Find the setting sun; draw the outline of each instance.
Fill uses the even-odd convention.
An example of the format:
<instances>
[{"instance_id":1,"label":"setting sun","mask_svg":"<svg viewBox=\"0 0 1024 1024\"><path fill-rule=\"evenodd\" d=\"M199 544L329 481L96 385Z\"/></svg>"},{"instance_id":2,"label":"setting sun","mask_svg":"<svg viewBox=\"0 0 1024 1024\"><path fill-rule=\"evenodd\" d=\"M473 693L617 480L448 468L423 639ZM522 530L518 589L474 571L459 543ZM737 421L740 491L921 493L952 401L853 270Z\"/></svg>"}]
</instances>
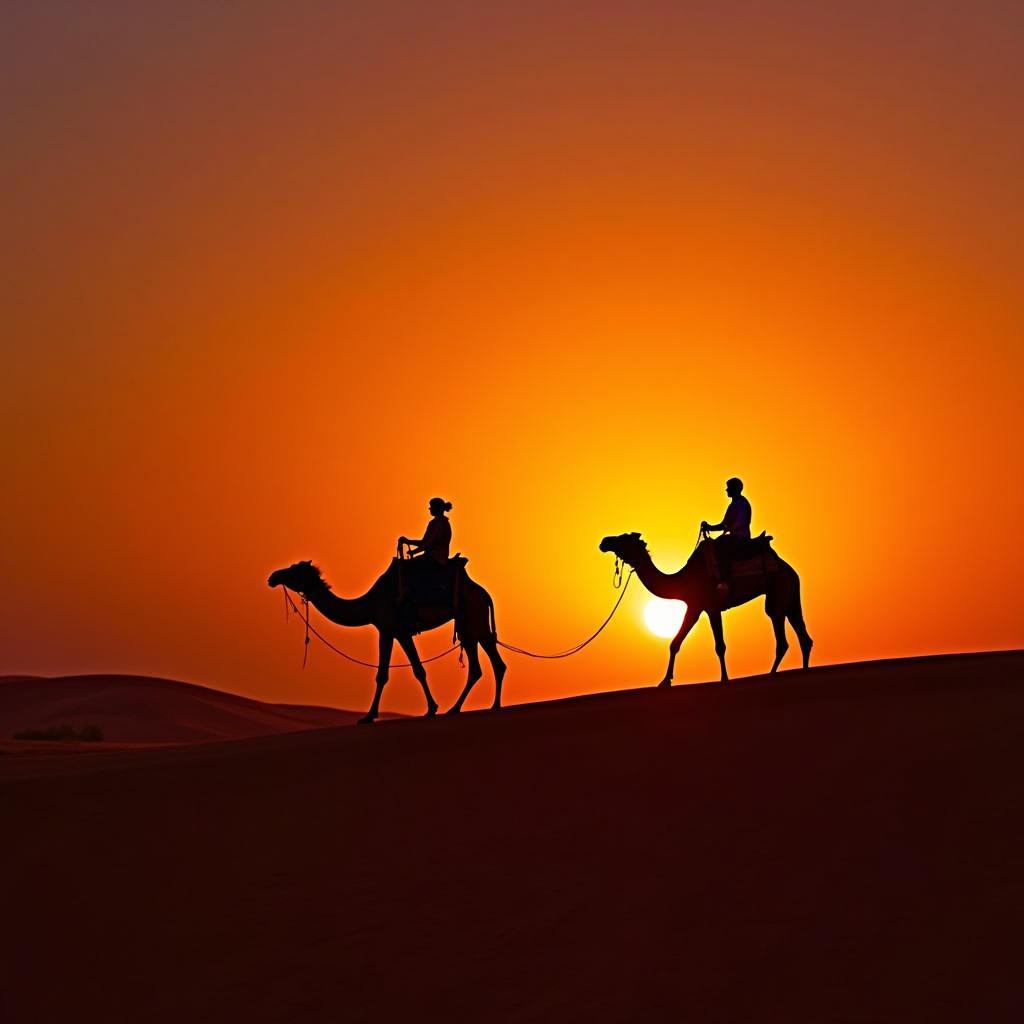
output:
<instances>
[{"instance_id":1,"label":"setting sun","mask_svg":"<svg viewBox=\"0 0 1024 1024\"><path fill-rule=\"evenodd\" d=\"M667 600L657 597L652 597L647 603L644 610L644 621L649 630L657 636L665 638L673 637L678 631L682 622L686 607L684 602L673 600Z\"/></svg>"}]
</instances>

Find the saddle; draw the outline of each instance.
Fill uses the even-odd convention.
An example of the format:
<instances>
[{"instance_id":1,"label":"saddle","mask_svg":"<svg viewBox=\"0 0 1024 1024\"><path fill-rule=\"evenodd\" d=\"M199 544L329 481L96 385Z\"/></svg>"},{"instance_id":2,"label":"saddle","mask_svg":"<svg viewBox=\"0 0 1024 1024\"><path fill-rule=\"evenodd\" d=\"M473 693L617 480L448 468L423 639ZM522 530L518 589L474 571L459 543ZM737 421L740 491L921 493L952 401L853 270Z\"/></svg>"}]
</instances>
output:
<instances>
[{"instance_id":1,"label":"saddle","mask_svg":"<svg viewBox=\"0 0 1024 1024\"><path fill-rule=\"evenodd\" d=\"M759 536L748 539L731 537L705 541L702 545L709 570L713 578L728 580L740 577L765 575L778 571L780 562L777 555L770 547L773 537L763 532ZM723 539L728 539L729 548L720 559L718 545Z\"/></svg>"},{"instance_id":2,"label":"saddle","mask_svg":"<svg viewBox=\"0 0 1024 1024\"><path fill-rule=\"evenodd\" d=\"M425 556L408 559L395 559L399 567L403 603L418 606L428 605L455 609L458 605L460 585L466 574L467 557L457 554L442 565Z\"/></svg>"},{"instance_id":3,"label":"saddle","mask_svg":"<svg viewBox=\"0 0 1024 1024\"><path fill-rule=\"evenodd\" d=\"M739 538L734 540L732 557L734 566L763 557L768 554L774 555L769 545L774 538L763 532L756 537L748 539Z\"/></svg>"},{"instance_id":4,"label":"saddle","mask_svg":"<svg viewBox=\"0 0 1024 1024\"><path fill-rule=\"evenodd\" d=\"M755 557L734 561L730 573L730 577L753 576L775 573L779 568L779 558L767 543Z\"/></svg>"}]
</instances>

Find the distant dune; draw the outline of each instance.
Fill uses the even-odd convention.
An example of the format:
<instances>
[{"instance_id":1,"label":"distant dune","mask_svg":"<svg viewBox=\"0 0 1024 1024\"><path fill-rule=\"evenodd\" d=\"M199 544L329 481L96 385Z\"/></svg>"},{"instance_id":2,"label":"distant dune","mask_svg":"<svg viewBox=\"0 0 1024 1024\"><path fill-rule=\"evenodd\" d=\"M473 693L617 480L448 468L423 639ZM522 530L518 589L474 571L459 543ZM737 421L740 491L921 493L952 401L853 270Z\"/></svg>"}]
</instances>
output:
<instances>
[{"instance_id":1,"label":"distant dune","mask_svg":"<svg viewBox=\"0 0 1024 1024\"><path fill-rule=\"evenodd\" d=\"M94 724L102 730L105 743L122 744L157 743L187 743L248 738L270 734L353 724L362 713L321 707L265 703L196 685L165 679L125 675L86 675L52 677L0 676L0 740L10 740L15 732L68 724L78 727Z\"/></svg>"},{"instance_id":2,"label":"distant dune","mask_svg":"<svg viewBox=\"0 0 1024 1024\"><path fill-rule=\"evenodd\" d=\"M759 1024L1005 1022L1024 1020L1020 948L1024 917L1024 653L1012 652L836 666L719 684L624 692L461 716L79 757L0 757L4 866L0 1017L9 1021L485 1022L755 1022Z\"/></svg>"}]
</instances>

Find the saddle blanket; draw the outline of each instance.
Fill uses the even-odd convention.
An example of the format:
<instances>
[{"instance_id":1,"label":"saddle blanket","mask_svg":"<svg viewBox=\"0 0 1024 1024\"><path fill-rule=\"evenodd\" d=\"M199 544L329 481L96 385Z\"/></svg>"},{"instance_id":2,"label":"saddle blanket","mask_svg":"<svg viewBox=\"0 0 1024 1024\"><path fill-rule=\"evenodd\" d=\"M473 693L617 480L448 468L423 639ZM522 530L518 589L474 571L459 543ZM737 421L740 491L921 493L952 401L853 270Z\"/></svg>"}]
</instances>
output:
<instances>
[{"instance_id":1,"label":"saddle blanket","mask_svg":"<svg viewBox=\"0 0 1024 1024\"><path fill-rule=\"evenodd\" d=\"M734 577L761 575L778 571L779 567L779 560L776 554L770 550L766 550L763 555L759 555L753 558L740 560L733 563L730 575Z\"/></svg>"}]
</instances>

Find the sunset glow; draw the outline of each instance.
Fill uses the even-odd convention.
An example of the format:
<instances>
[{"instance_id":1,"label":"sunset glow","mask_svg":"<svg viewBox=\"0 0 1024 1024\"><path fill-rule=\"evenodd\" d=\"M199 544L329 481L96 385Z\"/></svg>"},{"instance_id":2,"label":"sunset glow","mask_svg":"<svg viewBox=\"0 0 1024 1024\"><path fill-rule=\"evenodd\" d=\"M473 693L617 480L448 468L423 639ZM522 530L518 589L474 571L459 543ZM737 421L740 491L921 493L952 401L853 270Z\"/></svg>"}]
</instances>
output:
<instances>
[{"instance_id":1,"label":"sunset glow","mask_svg":"<svg viewBox=\"0 0 1024 1024\"><path fill-rule=\"evenodd\" d=\"M644 607L644 621L648 629L656 636L664 638L673 637L678 631L685 613L685 606L682 602L665 600L657 597L651 597Z\"/></svg>"},{"instance_id":2,"label":"sunset glow","mask_svg":"<svg viewBox=\"0 0 1024 1024\"><path fill-rule=\"evenodd\" d=\"M1002 540L1024 517L1021 452L1022 203L1021 4L965 5L628 5L303 4L283 18L266 6L74 4L58 19L36 4L13 5L3 35L7 104L18 104L5 129L5 383L0 425L5 494L0 641L6 673L141 672L192 680L265 699L365 707L374 675L314 644L303 672L301 632L265 585L268 571L310 557L341 596L360 595L389 564L399 534L420 535L432 494L452 500L453 547L494 598L499 637L535 651L560 651L597 628L616 598L602 535L641 530L659 567L676 570L691 552L700 520L721 517L727 477L742 476L759 530L798 572L817 663L1024 645L1015 596L1024 575L1024 546ZM663 671L665 652L641 624L647 595L637 583L604 635L569 663L511 659L505 692L510 703L632 685ZM733 674L766 671L773 641L762 607L732 612L725 625ZM718 661L703 625L683 647L678 680L717 679ZM324 626L332 640L363 661L377 657L374 631ZM428 666L439 700L451 703L465 674L453 657ZM406 669L390 683L385 708L418 710L423 697ZM451 645L440 629L418 639L425 657ZM1000 555L982 555L994 530Z\"/></svg>"}]
</instances>

